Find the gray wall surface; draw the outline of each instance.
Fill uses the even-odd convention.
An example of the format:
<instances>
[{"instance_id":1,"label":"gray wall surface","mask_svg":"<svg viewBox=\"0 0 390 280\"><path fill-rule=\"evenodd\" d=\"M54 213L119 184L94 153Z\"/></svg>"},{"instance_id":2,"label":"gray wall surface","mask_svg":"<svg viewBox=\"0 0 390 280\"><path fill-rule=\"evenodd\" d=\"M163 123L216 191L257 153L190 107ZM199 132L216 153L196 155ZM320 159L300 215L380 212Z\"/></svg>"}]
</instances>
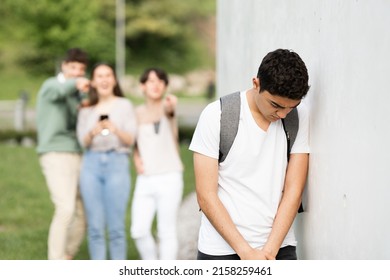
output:
<instances>
[{"instance_id":1,"label":"gray wall surface","mask_svg":"<svg viewBox=\"0 0 390 280\"><path fill-rule=\"evenodd\" d=\"M309 71L311 88L305 101L311 108L310 120L311 124L310 140L311 146L310 167L307 186L303 198L306 212L298 215L295 224L298 241L299 259L390 259L390 119L389 115L390 101L390 1L370 0L278 0L217 0L217 94L222 95L251 87L251 78L255 76L262 58L270 51L280 48L292 49L298 53L306 63Z\"/></svg>"}]
</instances>

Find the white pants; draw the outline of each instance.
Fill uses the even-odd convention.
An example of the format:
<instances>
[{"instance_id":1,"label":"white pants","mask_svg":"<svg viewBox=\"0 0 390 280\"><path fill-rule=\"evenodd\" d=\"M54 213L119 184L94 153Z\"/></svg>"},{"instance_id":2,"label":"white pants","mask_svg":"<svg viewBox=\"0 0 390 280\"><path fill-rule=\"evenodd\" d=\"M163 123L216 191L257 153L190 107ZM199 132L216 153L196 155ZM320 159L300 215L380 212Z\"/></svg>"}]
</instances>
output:
<instances>
[{"instance_id":1,"label":"white pants","mask_svg":"<svg viewBox=\"0 0 390 280\"><path fill-rule=\"evenodd\" d=\"M183 179L182 172L173 172L173 173L154 175L138 175L137 177L132 206L131 234L133 238L142 259L147 260L155 259L172 260L177 258L178 245L177 232L177 216L179 207L182 200L183 186ZM158 242L155 241L151 232L154 217L157 211L157 232Z\"/></svg>"},{"instance_id":2,"label":"white pants","mask_svg":"<svg viewBox=\"0 0 390 280\"><path fill-rule=\"evenodd\" d=\"M53 260L60 260L72 257L76 254L84 237L86 225L83 206L78 186L79 175L81 160L81 155L76 153L56 152L49 152L40 156L40 162L46 181L55 210L50 227L48 241L48 259Z\"/></svg>"}]
</instances>

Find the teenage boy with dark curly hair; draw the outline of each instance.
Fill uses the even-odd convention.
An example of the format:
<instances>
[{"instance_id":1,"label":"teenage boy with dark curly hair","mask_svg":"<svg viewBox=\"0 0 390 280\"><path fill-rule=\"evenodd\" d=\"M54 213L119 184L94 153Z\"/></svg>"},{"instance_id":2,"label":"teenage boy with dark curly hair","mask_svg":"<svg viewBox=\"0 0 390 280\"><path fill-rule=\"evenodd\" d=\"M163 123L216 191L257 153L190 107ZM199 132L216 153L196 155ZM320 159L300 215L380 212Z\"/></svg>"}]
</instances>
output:
<instances>
[{"instance_id":1,"label":"teenage boy with dark curly hair","mask_svg":"<svg viewBox=\"0 0 390 280\"><path fill-rule=\"evenodd\" d=\"M267 54L259 67L257 77L252 78L252 88L240 93L241 105L238 131L227 157L223 162L219 162L220 129L221 109L220 102L216 101L208 105L201 114L190 147L194 154L194 163L197 198L203 214L200 228L198 246L198 260L215 259L219 260L232 259L296 259L296 240L291 226L299 208L308 170L309 154L309 120L308 111L301 102L309 89L307 68L297 53L288 50L279 49ZM287 140L282 121L294 108L298 109L299 129L288 161L287 154Z\"/></svg>"},{"instance_id":2,"label":"teenage boy with dark curly hair","mask_svg":"<svg viewBox=\"0 0 390 280\"><path fill-rule=\"evenodd\" d=\"M85 234L85 222L83 206L79 194L78 183L81 160L81 148L76 137L76 126L78 110L82 96L81 92L87 92L89 88L89 81L84 76L86 72L88 60L87 53L78 48L71 48L66 53L61 65L61 71L57 76L46 79L38 92L36 116L38 140L37 150L41 167L46 181L55 210L50 227L48 241L48 259L55 260L72 259L78 250Z\"/></svg>"}]
</instances>

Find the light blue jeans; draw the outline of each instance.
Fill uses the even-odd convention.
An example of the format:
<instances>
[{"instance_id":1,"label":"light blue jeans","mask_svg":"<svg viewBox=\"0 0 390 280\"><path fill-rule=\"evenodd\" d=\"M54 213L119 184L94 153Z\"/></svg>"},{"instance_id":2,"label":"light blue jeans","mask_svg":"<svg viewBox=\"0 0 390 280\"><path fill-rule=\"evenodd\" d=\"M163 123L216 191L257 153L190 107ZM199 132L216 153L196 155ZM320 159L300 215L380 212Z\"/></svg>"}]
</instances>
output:
<instances>
[{"instance_id":1,"label":"light blue jeans","mask_svg":"<svg viewBox=\"0 0 390 280\"><path fill-rule=\"evenodd\" d=\"M106 226L108 230L109 250L111 259L127 259L127 248L125 224L125 218L130 192L130 180L129 159L128 154L113 152L115 151L101 152L87 151L84 155L81 169L80 180L80 189L86 213L88 230L88 243L90 258L96 260L107 259L106 238Z\"/></svg>"}]
</instances>

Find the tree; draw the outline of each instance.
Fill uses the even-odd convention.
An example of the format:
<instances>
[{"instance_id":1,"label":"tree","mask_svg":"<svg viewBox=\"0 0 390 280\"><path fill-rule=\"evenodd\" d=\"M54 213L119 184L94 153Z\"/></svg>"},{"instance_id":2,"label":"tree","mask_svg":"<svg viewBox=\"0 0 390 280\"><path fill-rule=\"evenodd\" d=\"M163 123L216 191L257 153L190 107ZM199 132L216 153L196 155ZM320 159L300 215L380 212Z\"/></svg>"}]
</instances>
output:
<instances>
[{"instance_id":1,"label":"tree","mask_svg":"<svg viewBox=\"0 0 390 280\"><path fill-rule=\"evenodd\" d=\"M105 17L105 11L116 8L107 0L100 0L94 1L80 0L76 1L70 0L63 0L54 2L50 0L34 0L34 2L26 0L5 0L6 7L12 12L13 16L12 22L16 25L17 36L13 36L13 40L20 44L19 51L18 62L23 65L27 66L31 72L52 73L55 65L61 55L69 48L77 46L87 50L92 61L103 60L110 62L114 61L115 42L114 38L112 17Z\"/></svg>"},{"instance_id":2,"label":"tree","mask_svg":"<svg viewBox=\"0 0 390 280\"><path fill-rule=\"evenodd\" d=\"M79 47L88 51L92 63L99 61L115 63L115 1L111 0L56 0L3 0L0 9L0 61L5 61L5 54L31 73L46 74L52 74L60 56L70 47ZM128 71L138 71L147 65L158 65L170 71L182 72L187 70L206 65L210 66L210 62L215 60L208 57L205 49L199 37L197 23L205 21L215 10L215 0L126 0L126 42Z\"/></svg>"},{"instance_id":3,"label":"tree","mask_svg":"<svg viewBox=\"0 0 390 280\"><path fill-rule=\"evenodd\" d=\"M181 72L208 64L209 58L205 57L206 50L199 38L196 22L207 20L207 17L214 16L215 8L215 1L175 0L149 0L145 1L135 0L127 1L126 44L128 48L129 59L128 64L137 67L138 63L145 64L159 65L164 67L171 71L177 71Z\"/></svg>"}]
</instances>

